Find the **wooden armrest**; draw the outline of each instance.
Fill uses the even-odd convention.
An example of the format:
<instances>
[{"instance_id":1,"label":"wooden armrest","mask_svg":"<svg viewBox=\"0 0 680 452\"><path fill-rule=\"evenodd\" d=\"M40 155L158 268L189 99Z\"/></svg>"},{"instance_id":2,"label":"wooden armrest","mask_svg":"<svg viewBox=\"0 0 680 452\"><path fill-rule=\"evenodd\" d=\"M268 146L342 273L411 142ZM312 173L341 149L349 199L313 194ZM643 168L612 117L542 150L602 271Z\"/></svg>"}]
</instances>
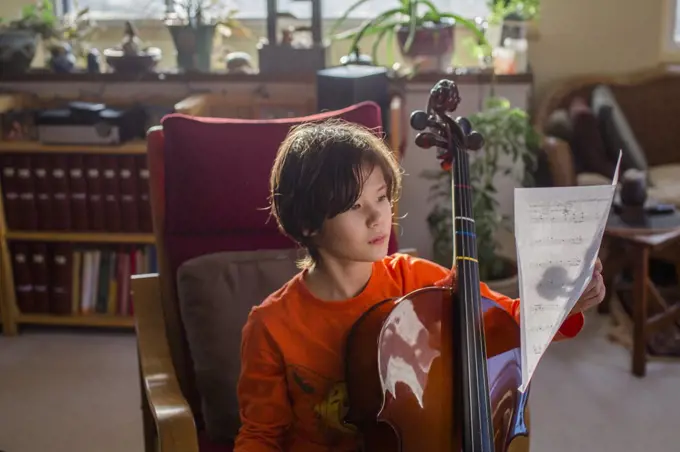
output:
<instances>
[{"instance_id":1,"label":"wooden armrest","mask_svg":"<svg viewBox=\"0 0 680 452\"><path fill-rule=\"evenodd\" d=\"M193 414L187 401L182 394L174 369L167 340L161 302L161 285L157 274L132 275L132 288L134 300L135 325L144 394L155 423L158 440L158 452L198 452L198 444L197 433Z\"/></svg>"},{"instance_id":2,"label":"wooden armrest","mask_svg":"<svg viewBox=\"0 0 680 452\"><path fill-rule=\"evenodd\" d=\"M552 179L554 186L573 186L577 184L576 179L576 174L574 166L573 155L569 143L561 139L551 136L543 136L541 147L546 156Z\"/></svg>"}]
</instances>

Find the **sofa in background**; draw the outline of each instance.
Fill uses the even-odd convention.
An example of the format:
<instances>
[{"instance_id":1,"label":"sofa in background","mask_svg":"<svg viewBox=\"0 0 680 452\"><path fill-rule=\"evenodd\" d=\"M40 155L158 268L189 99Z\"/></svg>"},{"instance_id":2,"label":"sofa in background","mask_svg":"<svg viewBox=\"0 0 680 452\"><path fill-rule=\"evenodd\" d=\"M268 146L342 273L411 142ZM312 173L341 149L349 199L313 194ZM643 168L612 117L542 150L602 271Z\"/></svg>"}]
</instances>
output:
<instances>
[{"instance_id":1,"label":"sofa in background","mask_svg":"<svg viewBox=\"0 0 680 452\"><path fill-rule=\"evenodd\" d=\"M543 148L547 162L550 184L554 186L586 185L611 183L619 151L623 152L620 175L630 168L646 171L649 185L648 197L657 202L673 204L680 208L680 101L680 68L669 66L655 68L626 75L595 75L574 77L561 83L543 97L534 116L534 124L544 137Z\"/></svg>"}]
</instances>

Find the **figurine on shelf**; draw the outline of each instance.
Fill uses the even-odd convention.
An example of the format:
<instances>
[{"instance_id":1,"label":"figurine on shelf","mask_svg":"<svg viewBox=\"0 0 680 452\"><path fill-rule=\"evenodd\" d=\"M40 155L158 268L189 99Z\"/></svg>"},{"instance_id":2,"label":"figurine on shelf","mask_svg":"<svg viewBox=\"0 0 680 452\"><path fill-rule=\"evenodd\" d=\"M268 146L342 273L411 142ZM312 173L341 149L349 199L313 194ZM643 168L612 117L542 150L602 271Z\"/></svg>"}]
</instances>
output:
<instances>
[{"instance_id":1,"label":"figurine on shelf","mask_svg":"<svg viewBox=\"0 0 680 452\"><path fill-rule=\"evenodd\" d=\"M123 39L118 47L105 49L103 53L109 66L116 72L133 73L153 72L162 54L160 49L156 47L147 47L139 37L135 28L130 21L126 21Z\"/></svg>"},{"instance_id":2,"label":"figurine on shelf","mask_svg":"<svg viewBox=\"0 0 680 452\"><path fill-rule=\"evenodd\" d=\"M59 42L50 46L50 54L49 67L56 73L69 73L73 71L76 65L76 58L69 43L65 42Z\"/></svg>"},{"instance_id":3,"label":"figurine on shelf","mask_svg":"<svg viewBox=\"0 0 680 452\"><path fill-rule=\"evenodd\" d=\"M92 48L88 53L86 58L87 66L87 71L90 73L101 73L101 55L98 49Z\"/></svg>"},{"instance_id":4,"label":"figurine on shelf","mask_svg":"<svg viewBox=\"0 0 680 452\"><path fill-rule=\"evenodd\" d=\"M142 44L141 40L137 35L136 29L130 21L126 21L125 26L124 38L121 43L121 48L124 55L129 56L135 56L139 54L142 48Z\"/></svg>"},{"instance_id":5,"label":"figurine on shelf","mask_svg":"<svg viewBox=\"0 0 680 452\"><path fill-rule=\"evenodd\" d=\"M244 52L230 52L225 56L226 66L227 72L231 74L252 74L256 72L252 64L252 59L248 53Z\"/></svg>"}]
</instances>

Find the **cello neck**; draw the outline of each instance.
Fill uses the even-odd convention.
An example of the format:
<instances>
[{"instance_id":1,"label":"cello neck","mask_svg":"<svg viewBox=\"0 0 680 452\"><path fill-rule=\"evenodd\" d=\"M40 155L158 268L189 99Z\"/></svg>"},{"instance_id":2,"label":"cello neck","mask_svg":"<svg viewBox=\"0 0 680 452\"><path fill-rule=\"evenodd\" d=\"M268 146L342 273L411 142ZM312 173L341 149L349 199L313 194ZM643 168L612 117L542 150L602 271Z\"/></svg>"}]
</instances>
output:
<instances>
[{"instance_id":1,"label":"cello neck","mask_svg":"<svg viewBox=\"0 0 680 452\"><path fill-rule=\"evenodd\" d=\"M461 100L457 87L453 81L444 79L437 83L431 90L427 111L416 111L411 116L411 126L417 130L429 130L417 134L415 144L423 148L436 147L441 166L451 172L452 188L453 261L456 269L456 287L452 296L453 302L451 311L451 349L453 353L453 378L452 405L455 424L451 430L453 435L461 434L462 452L494 452L494 437L487 371L486 352L475 230L469 172L468 150L480 150L485 140L478 132L473 131L470 122L464 118L452 119L449 114L457 109Z\"/></svg>"},{"instance_id":2,"label":"cello neck","mask_svg":"<svg viewBox=\"0 0 680 452\"><path fill-rule=\"evenodd\" d=\"M452 212L454 261L456 268L456 288L455 305L452 310L453 349L457 356L454 362L454 377L456 381L454 393L454 418L458 420L461 430L462 452L494 452L494 441L486 363L486 350L481 308L480 282L477 255L474 214L473 214L468 155L466 149L456 149L455 154L455 163L451 168L452 178Z\"/></svg>"}]
</instances>

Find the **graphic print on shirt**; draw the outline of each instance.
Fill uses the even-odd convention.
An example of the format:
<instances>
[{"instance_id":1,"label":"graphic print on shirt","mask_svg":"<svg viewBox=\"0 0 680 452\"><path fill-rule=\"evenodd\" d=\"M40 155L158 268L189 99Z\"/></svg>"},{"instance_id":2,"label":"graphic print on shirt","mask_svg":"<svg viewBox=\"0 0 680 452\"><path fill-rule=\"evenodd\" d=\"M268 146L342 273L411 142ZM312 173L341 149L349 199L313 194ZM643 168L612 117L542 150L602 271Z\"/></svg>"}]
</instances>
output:
<instances>
[{"instance_id":1,"label":"graphic print on shirt","mask_svg":"<svg viewBox=\"0 0 680 452\"><path fill-rule=\"evenodd\" d=\"M348 410L348 397L345 383L322 375L306 367L297 365L288 365L288 371L291 390L300 393L306 407L314 416L317 420L317 430L331 442L346 440L347 435L352 436L356 435L356 430L353 426L342 422Z\"/></svg>"}]
</instances>

